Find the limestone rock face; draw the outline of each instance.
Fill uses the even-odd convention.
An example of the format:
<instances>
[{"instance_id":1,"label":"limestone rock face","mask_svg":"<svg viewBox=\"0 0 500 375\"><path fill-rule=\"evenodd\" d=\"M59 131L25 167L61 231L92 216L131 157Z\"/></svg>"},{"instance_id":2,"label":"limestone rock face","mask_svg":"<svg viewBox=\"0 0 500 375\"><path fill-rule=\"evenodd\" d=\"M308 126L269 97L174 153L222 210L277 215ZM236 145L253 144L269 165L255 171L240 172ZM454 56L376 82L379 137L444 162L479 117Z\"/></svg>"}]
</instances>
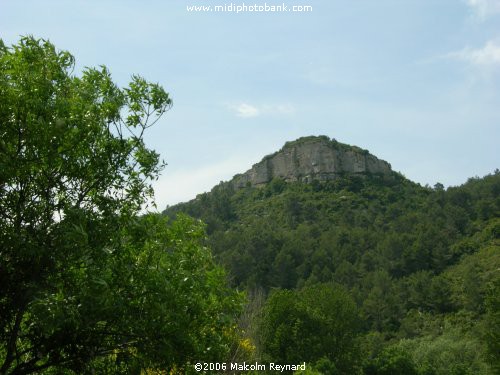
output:
<instances>
[{"instance_id":1,"label":"limestone rock face","mask_svg":"<svg viewBox=\"0 0 500 375\"><path fill-rule=\"evenodd\" d=\"M345 145L325 136L305 137L292 142L287 142L281 150L271 155L267 156L245 173L235 176L232 181L234 187L241 188L248 185L257 186L268 183L274 178L281 178L287 181L296 181L329 180L345 174L354 174L358 175L373 174L388 175L392 172L390 164L373 156L367 151L354 146Z\"/></svg>"}]
</instances>

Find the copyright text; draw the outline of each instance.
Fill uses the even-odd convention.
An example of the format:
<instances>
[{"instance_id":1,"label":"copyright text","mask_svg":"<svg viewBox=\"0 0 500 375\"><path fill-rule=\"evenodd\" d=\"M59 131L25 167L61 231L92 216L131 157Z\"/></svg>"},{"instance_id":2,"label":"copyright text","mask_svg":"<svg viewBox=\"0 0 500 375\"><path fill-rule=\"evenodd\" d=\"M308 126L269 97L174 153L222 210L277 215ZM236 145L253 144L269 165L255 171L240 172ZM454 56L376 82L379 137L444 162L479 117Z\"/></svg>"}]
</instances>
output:
<instances>
[{"instance_id":1,"label":"copyright text","mask_svg":"<svg viewBox=\"0 0 500 375\"><path fill-rule=\"evenodd\" d=\"M206 371L224 371L228 370L235 371L273 371L280 372L289 371L306 370L306 363L298 364L281 364L273 363L261 364L257 362L252 363L242 362L228 363L224 362L220 363L217 362L213 363L199 362L194 365L194 367L197 372Z\"/></svg>"}]
</instances>

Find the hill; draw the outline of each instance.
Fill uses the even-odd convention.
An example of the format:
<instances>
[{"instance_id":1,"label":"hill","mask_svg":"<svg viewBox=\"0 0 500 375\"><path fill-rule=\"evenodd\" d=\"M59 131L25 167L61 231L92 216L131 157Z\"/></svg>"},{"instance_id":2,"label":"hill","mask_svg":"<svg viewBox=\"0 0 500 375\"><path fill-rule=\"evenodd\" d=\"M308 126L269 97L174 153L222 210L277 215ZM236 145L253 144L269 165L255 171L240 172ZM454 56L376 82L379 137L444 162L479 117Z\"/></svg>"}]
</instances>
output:
<instances>
[{"instance_id":1,"label":"hill","mask_svg":"<svg viewBox=\"0 0 500 375\"><path fill-rule=\"evenodd\" d=\"M359 310L364 349L368 356L364 366L365 374L381 365L385 357L404 353L419 371L434 369L434 373L491 373L487 345L492 342L485 338L485 325L492 324L491 295L497 294L500 265L499 239L500 229L500 171L482 178L471 178L462 186L445 189L438 183L433 187L421 186L392 171L389 164L357 147L345 145L325 137L306 137L286 144L279 152L266 157L247 172L217 186L193 200L170 208L165 213L173 217L181 211L207 222L208 241L216 257L230 272L234 286L253 291L262 290L264 294L277 289L300 290L321 284L333 283L345 289ZM453 370L446 356L455 360L457 368Z\"/></svg>"},{"instance_id":2,"label":"hill","mask_svg":"<svg viewBox=\"0 0 500 375\"><path fill-rule=\"evenodd\" d=\"M235 176L231 182L237 189L247 186L258 186L268 183L274 178L280 178L288 182L309 182L314 180L323 181L331 180L345 174L361 175L368 174L389 175L392 167L386 162L378 159L366 150L340 143L325 136L316 137L312 136L301 138L295 141L286 143L281 150L271 155L266 156L262 161L256 164L248 171L243 174Z\"/></svg>"}]
</instances>

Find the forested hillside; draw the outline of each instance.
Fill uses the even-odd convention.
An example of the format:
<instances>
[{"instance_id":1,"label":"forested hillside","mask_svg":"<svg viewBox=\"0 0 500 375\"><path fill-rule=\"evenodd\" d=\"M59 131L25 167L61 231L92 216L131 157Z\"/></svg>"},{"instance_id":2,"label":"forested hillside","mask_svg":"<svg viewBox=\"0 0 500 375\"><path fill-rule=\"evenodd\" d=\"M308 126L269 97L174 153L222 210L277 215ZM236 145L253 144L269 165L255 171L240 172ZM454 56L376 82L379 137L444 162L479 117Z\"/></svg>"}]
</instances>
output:
<instances>
[{"instance_id":1,"label":"forested hillside","mask_svg":"<svg viewBox=\"0 0 500 375\"><path fill-rule=\"evenodd\" d=\"M358 147L342 144L327 137L307 137L289 143L244 173L185 204L166 209L165 215L143 212L153 195L152 181L157 180L164 166L159 154L145 145L145 133L173 106L169 94L160 86L134 74L126 87L118 87L105 67L83 69L80 75L74 75L75 59L69 52L58 50L47 40L25 37L9 48L0 40L0 374L127 374L150 375L293 372L305 374L494 374L500 372L500 214L500 172L445 190L441 184L425 188L392 171L390 165ZM247 364L261 364L255 372Z\"/></svg>"},{"instance_id":2,"label":"forested hillside","mask_svg":"<svg viewBox=\"0 0 500 375\"><path fill-rule=\"evenodd\" d=\"M289 182L277 177L265 185L237 188L230 182L222 183L191 201L168 208L165 213L171 217L182 211L207 223L209 244L218 260L230 273L233 285L248 292L251 310L245 322L249 338L255 346L254 355L261 360L266 358L287 363L306 361L321 373L413 374L492 374L498 371L500 250L500 174L499 170L483 178L471 178L462 186L445 189L439 182L433 187L423 187L394 172L388 175L346 173L327 181ZM323 340L325 335L338 341Z\"/></svg>"}]
</instances>

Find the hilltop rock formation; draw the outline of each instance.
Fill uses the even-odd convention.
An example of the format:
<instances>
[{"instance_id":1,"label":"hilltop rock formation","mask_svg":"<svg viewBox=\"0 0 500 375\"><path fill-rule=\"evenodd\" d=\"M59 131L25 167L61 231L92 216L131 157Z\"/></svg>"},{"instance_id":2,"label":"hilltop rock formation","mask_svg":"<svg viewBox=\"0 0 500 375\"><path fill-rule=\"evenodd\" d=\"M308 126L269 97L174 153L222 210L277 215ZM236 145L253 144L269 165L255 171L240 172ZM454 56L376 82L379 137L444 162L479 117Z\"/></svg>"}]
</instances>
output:
<instances>
[{"instance_id":1,"label":"hilltop rock formation","mask_svg":"<svg viewBox=\"0 0 500 375\"><path fill-rule=\"evenodd\" d=\"M366 150L353 146L346 145L324 136L312 136L297 139L296 141L287 142L280 151L266 157L246 172L235 176L232 181L234 188L241 188L249 185L256 186L266 184L274 178L281 178L287 181L302 181L307 182L316 179L321 181L334 179L340 175L349 174L363 175L370 174L388 175L392 172L390 164L373 156Z\"/></svg>"}]
</instances>

